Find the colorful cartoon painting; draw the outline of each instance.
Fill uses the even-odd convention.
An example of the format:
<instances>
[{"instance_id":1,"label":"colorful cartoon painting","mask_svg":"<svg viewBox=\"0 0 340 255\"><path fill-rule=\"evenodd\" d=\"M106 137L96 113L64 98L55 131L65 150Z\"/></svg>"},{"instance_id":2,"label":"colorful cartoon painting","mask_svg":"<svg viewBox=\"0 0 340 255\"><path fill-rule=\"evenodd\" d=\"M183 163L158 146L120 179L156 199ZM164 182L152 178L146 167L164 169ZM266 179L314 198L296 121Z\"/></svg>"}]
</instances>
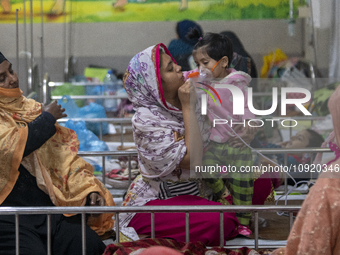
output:
<instances>
[{"instance_id":1,"label":"colorful cartoon painting","mask_svg":"<svg viewBox=\"0 0 340 255\"><path fill-rule=\"evenodd\" d=\"M43 6L44 22L64 22L71 19L74 22L82 23L97 22L132 22L155 21L177 21L185 19L198 20L229 20L252 19L289 19L289 0L66 0L33 0L33 22L41 22L41 5ZM22 22L24 15L23 0L0 0L0 23L15 23L16 19L16 9L19 10L18 14L19 22ZM294 0L294 16L298 7L304 5L306 0ZM30 11L30 0L26 0L26 16L29 17Z\"/></svg>"}]
</instances>

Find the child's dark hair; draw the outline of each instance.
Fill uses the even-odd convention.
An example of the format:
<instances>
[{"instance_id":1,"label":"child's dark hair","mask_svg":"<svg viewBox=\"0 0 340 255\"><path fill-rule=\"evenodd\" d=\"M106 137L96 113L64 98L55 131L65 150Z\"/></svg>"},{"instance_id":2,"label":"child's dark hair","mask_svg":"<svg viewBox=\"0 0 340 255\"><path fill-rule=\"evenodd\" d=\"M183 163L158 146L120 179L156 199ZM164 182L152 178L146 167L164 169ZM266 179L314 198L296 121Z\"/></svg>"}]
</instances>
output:
<instances>
[{"instance_id":1,"label":"child's dark hair","mask_svg":"<svg viewBox=\"0 0 340 255\"><path fill-rule=\"evenodd\" d=\"M308 147L321 147L322 143L324 142L324 138L318 133L315 131L310 129L306 129L306 131L308 131L310 137L309 138L309 142L307 146Z\"/></svg>"},{"instance_id":2,"label":"child's dark hair","mask_svg":"<svg viewBox=\"0 0 340 255\"><path fill-rule=\"evenodd\" d=\"M201 40L200 38L199 40L200 36L199 32L195 29L194 29L188 33L187 37L191 39L195 38L199 39L198 43L194 46L194 50L197 50L198 48L205 47L208 56L216 61L219 61L222 57L227 56L228 58L229 64L230 64L233 58L233 46L231 41L225 36L221 34L215 33L206 33Z\"/></svg>"}]
</instances>

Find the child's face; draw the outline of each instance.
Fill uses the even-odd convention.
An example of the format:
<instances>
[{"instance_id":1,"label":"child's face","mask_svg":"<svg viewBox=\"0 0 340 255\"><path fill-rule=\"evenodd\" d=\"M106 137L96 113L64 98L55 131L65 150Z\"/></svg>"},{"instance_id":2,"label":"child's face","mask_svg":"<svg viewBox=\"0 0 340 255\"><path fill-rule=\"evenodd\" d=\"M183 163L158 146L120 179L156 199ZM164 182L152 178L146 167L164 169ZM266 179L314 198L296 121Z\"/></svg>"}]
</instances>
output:
<instances>
[{"instance_id":1,"label":"child's face","mask_svg":"<svg viewBox=\"0 0 340 255\"><path fill-rule=\"evenodd\" d=\"M215 78L223 78L229 74L226 70L226 68L228 64L228 59L225 55L222 59L216 66L217 61L208 56L208 55L206 51L203 47L193 51L193 57L196 64L199 69L202 68L206 68L210 70L213 74L214 79ZM213 69L214 65L216 67Z\"/></svg>"},{"instance_id":2,"label":"child's face","mask_svg":"<svg viewBox=\"0 0 340 255\"><path fill-rule=\"evenodd\" d=\"M310 134L307 130L304 130L300 131L295 135L290 138L290 140L281 144L281 147L287 149L298 149L305 148L308 146L310 138ZM303 153L290 153L290 154L302 157L303 155Z\"/></svg>"},{"instance_id":3,"label":"child's face","mask_svg":"<svg viewBox=\"0 0 340 255\"><path fill-rule=\"evenodd\" d=\"M309 143L310 135L308 131L307 130L304 130L300 131L295 135L291 137L289 142L286 144L285 148L290 148L294 149L301 148L305 148L307 147Z\"/></svg>"}]
</instances>

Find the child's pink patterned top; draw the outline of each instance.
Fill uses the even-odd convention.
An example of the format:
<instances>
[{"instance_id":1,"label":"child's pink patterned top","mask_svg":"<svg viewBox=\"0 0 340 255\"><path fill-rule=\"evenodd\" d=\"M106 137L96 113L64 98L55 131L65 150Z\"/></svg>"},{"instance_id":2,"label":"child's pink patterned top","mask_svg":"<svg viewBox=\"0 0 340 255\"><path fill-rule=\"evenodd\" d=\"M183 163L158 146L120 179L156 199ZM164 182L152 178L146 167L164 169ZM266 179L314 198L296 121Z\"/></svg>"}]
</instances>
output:
<instances>
[{"instance_id":1,"label":"child's pink patterned top","mask_svg":"<svg viewBox=\"0 0 340 255\"><path fill-rule=\"evenodd\" d=\"M210 91L216 99L217 104L216 106L212 98L208 96L208 109L207 113L209 120L213 123L214 119L218 119L218 117L222 119L228 120L228 124L230 125L230 119L234 122L240 122L244 120L250 119L254 119L255 115L249 111L247 100L248 94L247 89L249 84L251 80L250 76L244 72L229 68L230 73L226 77L219 81L220 85L222 83L226 84L233 85L241 89L244 95L244 115L233 115L233 99L231 91L228 89L216 89L216 90L220 97L222 102L222 106L221 106L214 93ZM234 134L226 124L217 124L211 130L210 140L220 143L226 143L230 137L234 136ZM187 72L182 72L186 80L188 75L193 72L198 70L194 70Z\"/></svg>"}]
</instances>

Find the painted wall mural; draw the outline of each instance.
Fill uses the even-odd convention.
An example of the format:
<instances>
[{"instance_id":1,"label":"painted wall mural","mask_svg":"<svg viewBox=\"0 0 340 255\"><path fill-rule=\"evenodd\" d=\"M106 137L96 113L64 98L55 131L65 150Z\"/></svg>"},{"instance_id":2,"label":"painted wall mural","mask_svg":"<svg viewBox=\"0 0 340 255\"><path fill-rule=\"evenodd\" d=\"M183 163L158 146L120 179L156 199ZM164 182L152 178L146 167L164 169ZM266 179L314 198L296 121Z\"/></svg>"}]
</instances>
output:
<instances>
[{"instance_id":1,"label":"painted wall mural","mask_svg":"<svg viewBox=\"0 0 340 255\"><path fill-rule=\"evenodd\" d=\"M45 23L54 22L62 23L71 21L79 23L102 22L133 22L156 21L177 21L185 19L198 20L231 20L254 19L289 19L289 0L53 0L32 0L33 23L41 22L41 10L43 10L43 19ZM18 19L21 24L24 18L24 2L26 9L26 18L29 23L30 17L31 4L30 0L0 0L0 23L16 23L16 9L18 9ZM307 0L294 0L294 16L296 16L298 6L303 6Z\"/></svg>"}]
</instances>

